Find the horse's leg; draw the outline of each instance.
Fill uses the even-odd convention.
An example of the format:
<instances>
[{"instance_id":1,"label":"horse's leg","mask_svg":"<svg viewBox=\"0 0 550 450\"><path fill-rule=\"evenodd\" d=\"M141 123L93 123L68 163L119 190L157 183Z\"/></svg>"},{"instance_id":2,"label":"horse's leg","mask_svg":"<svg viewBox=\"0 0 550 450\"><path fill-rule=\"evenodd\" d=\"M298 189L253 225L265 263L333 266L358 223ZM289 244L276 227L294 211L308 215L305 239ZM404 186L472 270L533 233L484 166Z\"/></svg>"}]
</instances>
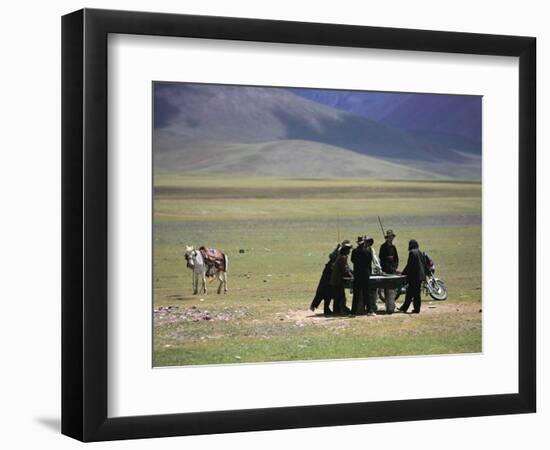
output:
<instances>
[{"instance_id":1,"label":"horse's leg","mask_svg":"<svg viewBox=\"0 0 550 450\"><path fill-rule=\"evenodd\" d=\"M228 287L227 289L227 284L228 276L227 271L226 271L222 273L224 286L224 293L227 293Z\"/></svg>"},{"instance_id":2,"label":"horse's leg","mask_svg":"<svg viewBox=\"0 0 550 450\"><path fill-rule=\"evenodd\" d=\"M198 291L198 273L195 271L193 271L193 295L197 295Z\"/></svg>"},{"instance_id":3,"label":"horse's leg","mask_svg":"<svg viewBox=\"0 0 550 450\"><path fill-rule=\"evenodd\" d=\"M218 287L218 294L221 294L222 290L223 283L223 279L222 276L223 272L219 271L217 273L216 271L216 276L218 279L218 280L220 283Z\"/></svg>"},{"instance_id":4,"label":"horse's leg","mask_svg":"<svg viewBox=\"0 0 550 450\"><path fill-rule=\"evenodd\" d=\"M204 269L201 273L202 277L202 285L203 291L205 295L207 294L206 279L206 272Z\"/></svg>"},{"instance_id":5,"label":"horse's leg","mask_svg":"<svg viewBox=\"0 0 550 450\"><path fill-rule=\"evenodd\" d=\"M229 264L228 257L225 253L224 257L225 261L225 272L224 270L225 278L225 287L226 293L228 289L227 285L228 277Z\"/></svg>"}]
</instances>

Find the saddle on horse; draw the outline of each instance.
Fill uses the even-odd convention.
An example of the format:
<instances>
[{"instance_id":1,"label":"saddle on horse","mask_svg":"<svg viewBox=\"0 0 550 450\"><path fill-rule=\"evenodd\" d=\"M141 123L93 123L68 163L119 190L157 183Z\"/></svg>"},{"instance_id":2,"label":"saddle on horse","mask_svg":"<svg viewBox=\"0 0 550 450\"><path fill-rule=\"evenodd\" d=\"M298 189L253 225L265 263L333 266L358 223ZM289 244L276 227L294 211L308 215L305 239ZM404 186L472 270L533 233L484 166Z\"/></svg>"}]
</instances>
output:
<instances>
[{"instance_id":1,"label":"saddle on horse","mask_svg":"<svg viewBox=\"0 0 550 450\"><path fill-rule=\"evenodd\" d=\"M208 268L207 275L212 276L215 270L218 271L226 271L225 262L225 258L223 253L216 249L212 248L207 248L203 246L199 249Z\"/></svg>"}]
</instances>

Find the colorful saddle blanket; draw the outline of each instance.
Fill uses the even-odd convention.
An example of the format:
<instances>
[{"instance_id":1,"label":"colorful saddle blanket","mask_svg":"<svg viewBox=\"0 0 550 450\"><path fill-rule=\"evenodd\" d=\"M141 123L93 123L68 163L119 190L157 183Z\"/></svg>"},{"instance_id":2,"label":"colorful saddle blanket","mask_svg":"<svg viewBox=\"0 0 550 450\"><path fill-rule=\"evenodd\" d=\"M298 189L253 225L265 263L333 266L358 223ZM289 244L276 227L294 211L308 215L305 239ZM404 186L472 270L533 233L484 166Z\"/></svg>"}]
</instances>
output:
<instances>
[{"instance_id":1,"label":"colorful saddle blanket","mask_svg":"<svg viewBox=\"0 0 550 450\"><path fill-rule=\"evenodd\" d=\"M202 247L200 250L204 260L208 267L210 272L214 268L220 271L226 271L225 262L225 258L223 253L216 249L212 248L208 248Z\"/></svg>"}]
</instances>

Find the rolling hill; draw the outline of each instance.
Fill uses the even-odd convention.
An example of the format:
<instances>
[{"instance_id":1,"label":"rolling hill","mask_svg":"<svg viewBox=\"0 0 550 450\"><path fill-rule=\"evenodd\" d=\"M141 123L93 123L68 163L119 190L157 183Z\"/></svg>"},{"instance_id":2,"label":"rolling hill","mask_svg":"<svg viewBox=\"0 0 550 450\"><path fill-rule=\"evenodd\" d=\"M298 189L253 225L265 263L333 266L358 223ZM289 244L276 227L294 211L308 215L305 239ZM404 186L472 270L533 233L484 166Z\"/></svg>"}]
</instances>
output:
<instances>
[{"instance_id":1,"label":"rolling hill","mask_svg":"<svg viewBox=\"0 0 550 450\"><path fill-rule=\"evenodd\" d=\"M154 153L155 168L183 172L241 175L292 177L364 177L398 179L422 179L445 178L422 170L364 155L348 150L317 142L297 140L282 140L260 143L236 144L205 141L180 147L177 136L161 132L155 139L164 150Z\"/></svg>"}]
</instances>

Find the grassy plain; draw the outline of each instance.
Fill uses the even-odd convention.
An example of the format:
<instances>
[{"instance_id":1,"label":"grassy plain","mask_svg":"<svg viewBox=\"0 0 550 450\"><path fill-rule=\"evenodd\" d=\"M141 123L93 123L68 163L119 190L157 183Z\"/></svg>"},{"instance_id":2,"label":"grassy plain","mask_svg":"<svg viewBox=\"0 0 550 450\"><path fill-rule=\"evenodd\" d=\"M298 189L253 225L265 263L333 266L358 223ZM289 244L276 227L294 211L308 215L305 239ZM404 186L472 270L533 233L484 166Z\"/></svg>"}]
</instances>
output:
<instances>
[{"instance_id":1,"label":"grassy plain","mask_svg":"<svg viewBox=\"0 0 550 450\"><path fill-rule=\"evenodd\" d=\"M473 182L429 181L395 181L352 179L300 179L191 176L166 172L154 175L154 366L231 363L406 355L446 354L481 351L481 184ZM438 276L444 279L449 289L449 299L442 303L424 297L421 315L398 314L369 317L326 317L308 310L328 254L336 243L339 227L341 239L352 239L363 233L373 235L377 249L382 242L377 215L382 217L386 227L394 229L402 267L406 261L408 240L414 237L435 260ZM216 295L213 282L207 295L192 296L191 273L186 267L183 256L185 244L212 246L223 251L229 256L229 293Z\"/></svg>"}]
</instances>

